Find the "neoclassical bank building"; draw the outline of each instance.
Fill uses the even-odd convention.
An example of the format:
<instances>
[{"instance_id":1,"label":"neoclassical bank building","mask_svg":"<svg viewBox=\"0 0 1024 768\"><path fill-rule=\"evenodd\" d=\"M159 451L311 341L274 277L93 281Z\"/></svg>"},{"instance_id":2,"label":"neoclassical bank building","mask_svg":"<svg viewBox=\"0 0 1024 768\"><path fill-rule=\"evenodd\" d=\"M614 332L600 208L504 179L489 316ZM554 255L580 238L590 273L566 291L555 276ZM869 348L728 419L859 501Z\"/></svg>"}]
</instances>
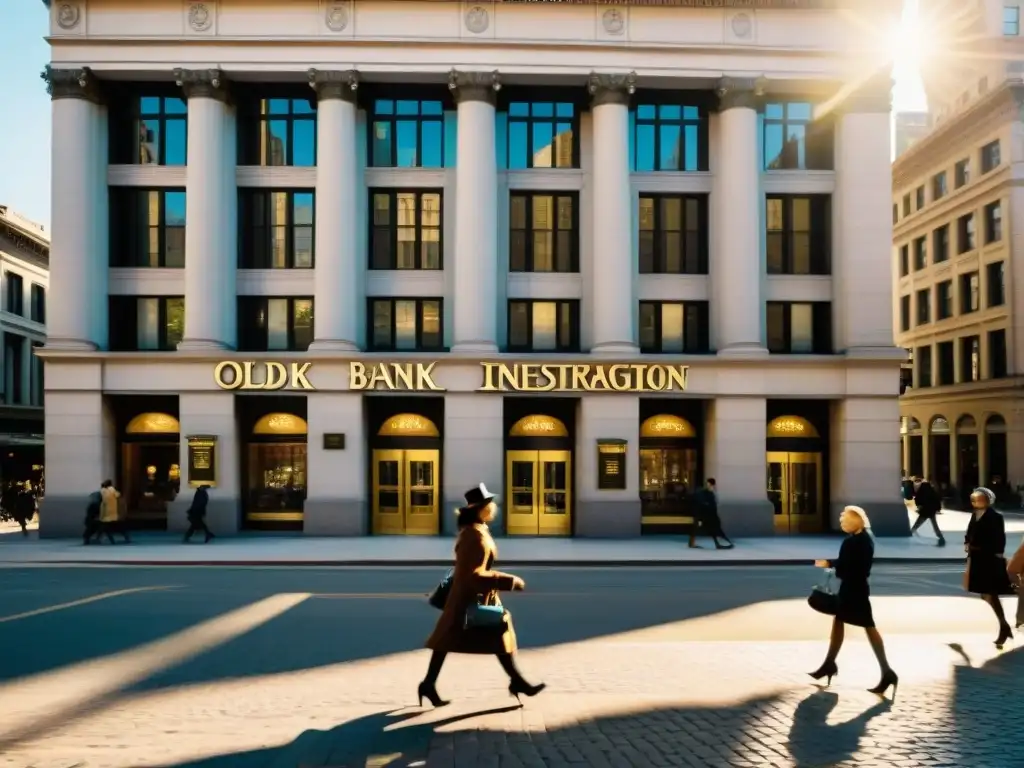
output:
<instances>
[{"instance_id":1,"label":"neoclassical bank building","mask_svg":"<svg viewBox=\"0 0 1024 768\"><path fill-rule=\"evenodd\" d=\"M635 0L628 2L227 0L53 1L50 6L52 61L44 73L53 108L53 223L45 375L47 493L41 515L42 536L77 535L88 495L109 477L121 491L132 527L181 530L194 487L210 485L209 524L219 533L264 529L347 536L451 534L463 492L482 481L502 496L501 535L626 537L686 531L693 517L692 493L716 477L720 512L731 536L832 530L844 503L866 506L880 535L906 533L906 513L898 496L900 351L893 346L890 186L890 64L876 42L895 9L873 0Z\"/></svg>"}]
</instances>

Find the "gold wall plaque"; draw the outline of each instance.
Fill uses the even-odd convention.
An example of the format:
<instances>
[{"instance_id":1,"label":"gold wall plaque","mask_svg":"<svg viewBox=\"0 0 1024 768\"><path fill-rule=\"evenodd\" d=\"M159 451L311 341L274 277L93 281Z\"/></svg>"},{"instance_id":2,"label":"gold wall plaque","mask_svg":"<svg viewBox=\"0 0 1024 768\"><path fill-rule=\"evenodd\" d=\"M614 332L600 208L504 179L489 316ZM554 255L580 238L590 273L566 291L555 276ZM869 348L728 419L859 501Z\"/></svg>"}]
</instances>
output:
<instances>
[{"instance_id":1,"label":"gold wall plaque","mask_svg":"<svg viewBox=\"0 0 1024 768\"><path fill-rule=\"evenodd\" d=\"M556 392L652 392L685 391L687 384L688 366L657 364L506 364L505 363L480 363L483 368L483 384L477 391Z\"/></svg>"},{"instance_id":2,"label":"gold wall plaque","mask_svg":"<svg viewBox=\"0 0 1024 768\"><path fill-rule=\"evenodd\" d=\"M170 434L180 432L180 423L176 418L168 414L155 412L148 412L136 416L130 420L125 430L126 434Z\"/></svg>"},{"instance_id":3,"label":"gold wall plaque","mask_svg":"<svg viewBox=\"0 0 1024 768\"><path fill-rule=\"evenodd\" d=\"M642 424L640 430L640 438L688 438L695 437L696 433L693 427L686 419L670 414L660 414L646 419Z\"/></svg>"},{"instance_id":4,"label":"gold wall plaque","mask_svg":"<svg viewBox=\"0 0 1024 768\"><path fill-rule=\"evenodd\" d=\"M204 485L216 488L217 482L217 436L197 435L187 437L188 471L188 485L194 488Z\"/></svg>"},{"instance_id":5,"label":"gold wall plaque","mask_svg":"<svg viewBox=\"0 0 1024 768\"><path fill-rule=\"evenodd\" d=\"M819 433L809 421L799 416L783 416L772 420L767 426L767 437L772 438L819 438Z\"/></svg>"},{"instance_id":6,"label":"gold wall plaque","mask_svg":"<svg viewBox=\"0 0 1024 768\"><path fill-rule=\"evenodd\" d=\"M315 390L307 378L312 362L287 364L279 362L258 363L254 361L223 361L214 368L214 380L221 389L250 391L255 390L273 391L285 389L298 390Z\"/></svg>"},{"instance_id":7,"label":"gold wall plaque","mask_svg":"<svg viewBox=\"0 0 1024 768\"><path fill-rule=\"evenodd\" d=\"M383 363L369 364L353 362L349 364L349 389L357 391L371 390L418 391L446 391L443 387L438 386L432 378L433 370L437 363Z\"/></svg>"}]
</instances>

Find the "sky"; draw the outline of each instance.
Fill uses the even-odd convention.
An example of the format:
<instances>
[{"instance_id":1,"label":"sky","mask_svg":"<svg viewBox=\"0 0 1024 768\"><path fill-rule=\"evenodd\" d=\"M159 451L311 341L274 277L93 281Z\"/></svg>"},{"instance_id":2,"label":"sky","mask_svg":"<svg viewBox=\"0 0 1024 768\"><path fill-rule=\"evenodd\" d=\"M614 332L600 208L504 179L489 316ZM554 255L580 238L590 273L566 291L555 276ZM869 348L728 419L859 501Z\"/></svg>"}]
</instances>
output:
<instances>
[{"instance_id":1,"label":"sky","mask_svg":"<svg viewBox=\"0 0 1024 768\"><path fill-rule=\"evenodd\" d=\"M49 48L43 37L47 34L48 16L42 0L0 0L0 70L4 75L0 89L7 112L0 116L0 201L30 219L49 227L50 217L50 111L49 98L39 74L49 59ZM897 61L895 70L894 111L924 110L924 97L919 80L907 62ZM918 0L907 0L907 13L915 14Z\"/></svg>"}]
</instances>

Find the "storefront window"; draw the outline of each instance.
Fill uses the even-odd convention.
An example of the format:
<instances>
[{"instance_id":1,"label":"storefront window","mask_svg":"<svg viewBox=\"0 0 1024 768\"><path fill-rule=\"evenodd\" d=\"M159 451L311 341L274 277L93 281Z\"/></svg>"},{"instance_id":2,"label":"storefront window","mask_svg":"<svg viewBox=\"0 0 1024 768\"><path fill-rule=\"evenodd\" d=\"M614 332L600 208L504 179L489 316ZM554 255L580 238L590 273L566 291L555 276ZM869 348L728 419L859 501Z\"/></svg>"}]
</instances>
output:
<instances>
[{"instance_id":1,"label":"storefront window","mask_svg":"<svg viewBox=\"0 0 1024 768\"><path fill-rule=\"evenodd\" d=\"M697 464L697 450L693 448L641 448L640 453L640 475L641 485L640 492L644 514L680 514L688 497L698 489Z\"/></svg>"},{"instance_id":2,"label":"storefront window","mask_svg":"<svg viewBox=\"0 0 1024 768\"><path fill-rule=\"evenodd\" d=\"M283 443L249 444L249 474L250 512L273 513L298 513L302 511L306 493L306 473L307 445L303 443Z\"/></svg>"}]
</instances>

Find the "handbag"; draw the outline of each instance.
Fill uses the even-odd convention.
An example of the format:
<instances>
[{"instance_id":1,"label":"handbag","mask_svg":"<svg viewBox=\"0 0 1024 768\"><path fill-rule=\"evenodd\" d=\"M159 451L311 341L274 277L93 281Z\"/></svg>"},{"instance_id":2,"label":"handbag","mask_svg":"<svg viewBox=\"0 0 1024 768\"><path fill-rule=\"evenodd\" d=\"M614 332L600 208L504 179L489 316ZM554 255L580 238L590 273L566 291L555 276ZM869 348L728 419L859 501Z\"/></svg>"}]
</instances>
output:
<instances>
[{"instance_id":1,"label":"handbag","mask_svg":"<svg viewBox=\"0 0 1024 768\"><path fill-rule=\"evenodd\" d=\"M443 611L452 588L453 574L453 570L449 570L429 597L428 602L432 607Z\"/></svg>"},{"instance_id":2,"label":"handbag","mask_svg":"<svg viewBox=\"0 0 1024 768\"><path fill-rule=\"evenodd\" d=\"M839 606L839 600L838 595L832 590L832 574L829 572L824 583L814 587L807 601L812 610L825 615L832 616L836 616Z\"/></svg>"},{"instance_id":3,"label":"handbag","mask_svg":"<svg viewBox=\"0 0 1024 768\"><path fill-rule=\"evenodd\" d=\"M465 629L475 629L498 630L504 631L506 615L504 607L500 605L475 604L468 607L465 616L464 625Z\"/></svg>"}]
</instances>

